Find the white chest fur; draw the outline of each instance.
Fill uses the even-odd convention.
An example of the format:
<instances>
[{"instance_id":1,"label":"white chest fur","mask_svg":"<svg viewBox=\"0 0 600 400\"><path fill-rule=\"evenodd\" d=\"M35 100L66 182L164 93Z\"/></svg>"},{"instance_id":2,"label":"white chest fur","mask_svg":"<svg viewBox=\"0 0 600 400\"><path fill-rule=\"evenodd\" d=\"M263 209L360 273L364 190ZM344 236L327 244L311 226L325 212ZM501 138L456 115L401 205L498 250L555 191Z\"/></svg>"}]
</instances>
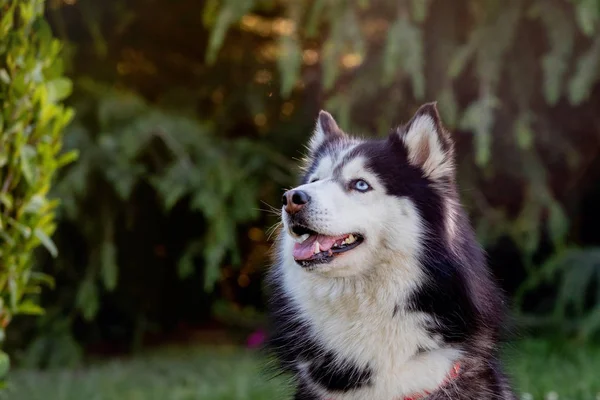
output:
<instances>
[{"instance_id":1,"label":"white chest fur","mask_svg":"<svg viewBox=\"0 0 600 400\"><path fill-rule=\"evenodd\" d=\"M362 368L368 365L372 371L372 384L365 388L339 395L333 395L315 386L324 398L350 400L367 398L372 399L391 400L417 392L437 388L460 355L459 350L442 346L440 340L429 333L425 327L436 322L423 313L408 312L404 306L409 295L420 280L418 268L381 265L368 277L330 278L304 270L291 260L281 266L279 272L286 290L305 319L311 321L314 338L342 359L349 360ZM423 353L418 349L429 349Z\"/></svg>"}]
</instances>

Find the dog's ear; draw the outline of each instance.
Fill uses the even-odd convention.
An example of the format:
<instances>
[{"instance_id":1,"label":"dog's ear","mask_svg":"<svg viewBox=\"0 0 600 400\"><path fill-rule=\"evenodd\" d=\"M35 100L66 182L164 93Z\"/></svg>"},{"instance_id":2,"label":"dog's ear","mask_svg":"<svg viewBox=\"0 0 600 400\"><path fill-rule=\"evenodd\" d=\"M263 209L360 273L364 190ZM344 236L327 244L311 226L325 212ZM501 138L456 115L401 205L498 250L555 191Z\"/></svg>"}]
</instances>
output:
<instances>
[{"instance_id":1,"label":"dog's ear","mask_svg":"<svg viewBox=\"0 0 600 400\"><path fill-rule=\"evenodd\" d=\"M338 137L344 137L345 133L340 129L331 114L323 110L322 109L319 113L314 133L309 143L309 149L312 154L326 141L331 138Z\"/></svg>"},{"instance_id":2,"label":"dog's ear","mask_svg":"<svg viewBox=\"0 0 600 400\"><path fill-rule=\"evenodd\" d=\"M453 142L448 132L443 126L437 108L436 103L428 103L421 106L404 128L399 131L402 141L407 150L408 158L409 163L424 170L425 175L434 180L446 177L452 176L454 172L453 147Z\"/></svg>"}]
</instances>

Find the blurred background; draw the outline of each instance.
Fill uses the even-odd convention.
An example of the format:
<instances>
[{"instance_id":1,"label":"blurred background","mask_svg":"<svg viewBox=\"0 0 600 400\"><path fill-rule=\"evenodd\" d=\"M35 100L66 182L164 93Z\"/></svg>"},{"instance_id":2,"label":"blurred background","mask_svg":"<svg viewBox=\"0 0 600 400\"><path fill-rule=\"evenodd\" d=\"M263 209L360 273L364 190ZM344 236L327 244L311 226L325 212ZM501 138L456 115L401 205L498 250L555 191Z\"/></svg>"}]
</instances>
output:
<instances>
[{"instance_id":1,"label":"blurred background","mask_svg":"<svg viewBox=\"0 0 600 400\"><path fill-rule=\"evenodd\" d=\"M36 253L36 269L55 278L55 287L34 296L46 311L41 317L18 316L11 322L4 347L14 361L7 388L0 398L57 400L76 399L283 399L288 397L285 377L272 378L262 370L269 362L253 348L262 344L264 321L263 276L267 266L282 189L294 185L297 164L320 109L328 109L345 131L372 136L386 136L390 127L407 121L422 102L437 101L445 125L454 132L462 199L488 255L491 268L510 299L512 321L503 354L520 396L526 399L600 399L600 69L600 0L297 0L47 0L44 13L54 35L63 42L62 61L74 88L66 101L76 114L64 132L65 151L76 149L80 157L59 172L50 193L62 203L57 210L56 257L42 249Z\"/></svg>"}]
</instances>

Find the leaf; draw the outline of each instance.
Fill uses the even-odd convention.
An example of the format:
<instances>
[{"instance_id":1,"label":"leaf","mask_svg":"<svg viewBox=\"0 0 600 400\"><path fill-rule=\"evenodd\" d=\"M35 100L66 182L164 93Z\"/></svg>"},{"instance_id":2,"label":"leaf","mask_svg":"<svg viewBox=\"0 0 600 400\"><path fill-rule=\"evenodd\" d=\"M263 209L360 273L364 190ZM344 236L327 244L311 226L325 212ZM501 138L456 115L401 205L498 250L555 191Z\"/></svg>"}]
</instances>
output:
<instances>
[{"instance_id":1,"label":"leaf","mask_svg":"<svg viewBox=\"0 0 600 400\"><path fill-rule=\"evenodd\" d=\"M100 253L101 271L101 275L104 285L108 291L112 291L116 288L118 280L118 276L117 251L115 244L112 242L104 242L101 246Z\"/></svg>"},{"instance_id":2,"label":"leaf","mask_svg":"<svg viewBox=\"0 0 600 400\"><path fill-rule=\"evenodd\" d=\"M600 35L598 35L590 48L577 62L577 69L569 83L568 92L569 100L572 105L579 105L588 98L600 74L599 72L600 66Z\"/></svg>"},{"instance_id":3,"label":"leaf","mask_svg":"<svg viewBox=\"0 0 600 400\"><path fill-rule=\"evenodd\" d=\"M53 277L49 275L40 272L34 271L32 271L30 277L30 281L35 284L43 284L47 285L50 289L54 289L55 287L55 281Z\"/></svg>"},{"instance_id":4,"label":"leaf","mask_svg":"<svg viewBox=\"0 0 600 400\"><path fill-rule=\"evenodd\" d=\"M30 185L34 185L36 180L36 168L35 164L36 152L35 148L30 145L24 145L21 150L20 158L21 170L25 178Z\"/></svg>"},{"instance_id":5,"label":"leaf","mask_svg":"<svg viewBox=\"0 0 600 400\"><path fill-rule=\"evenodd\" d=\"M14 8L17 3L13 3L9 6L4 6L3 14L0 20L0 38L6 38L13 26L14 16Z\"/></svg>"},{"instance_id":6,"label":"leaf","mask_svg":"<svg viewBox=\"0 0 600 400\"><path fill-rule=\"evenodd\" d=\"M44 309L30 300L26 300L19 305L17 311L18 313L28 315L43 315L44 313Z\"/></svg>"},{"instance_id":7,"label":"leaf","mask_svg":"<svg viewBox=\"0 0 600 400\"><path fill-rule=\"evenodd\" d=\"M2 68L1 70L0 68L0 81L1 81L7 85L9 85L11 81L10 77L6 69Z\"/></svg>"},{"instance_id":8,"label":"leaf","mask_svg":"<svg viewBox=\"0 0 600 400\"><path fill-rule=\"evenodd\" d=\"M519 116L519 118L515 122L514 133L516 137L517 141L518 147L523 150L530 150L533 144L533 140L534 136L530 126L531 118L528 114L524 114Z\"/></svg>"},{"instance_id":9,"label":"leaf","mask_svg":"<svg viewBox=\"0 0 600 400\"><path fill-rule=\"evenodd\" d=\"M4 378L7 375L10 368L10 359L9 357L4 351L0 350L0 378Z\"/></svg>"},{"instance_id":10,"label":"leaf","mask_svg":"<svg viewBox=\"0 0 600 400\"><path fill-rule=\"evenodd\" d=\"M424 22L427 16L431 2L431 0L411 0L412 11L412 15L414 20L419 23Z\"/></svg>"},{"instance_id":11,"label":"leaf","mask_svg":"<svg viewBox=\"0 0 600 400\"><path fill-rule=\"evenodd\" d=\"M585 295L594 275L595 268L593 264L581 257L581 252L579 256L570 263L566 263L562 266L563 270L560 278L559 289L557 304L555 311L556 315L561 316L565 316L567 312L567 308L569 304L573 304L577 313L580 314L582 313L585 300Z\"/></svg>"},{"instance_id":12,"label":"leaf","mask_svg":"<svg viewBox=\"0 0 600 400\"><path fill-rule=\"evenodd\" d=\"M280 55L278 58L278 66L282 78L281 89L281 93L282 97L288 97L290 94L300 74L300 69L302 62L302 56L298 41L292 35L284 35L279 39Z\"/></svg>"},{"instance_id":13,"label":"leaf","mask_svg":"<svg viewBox=\"0 0 600 400\"><path fill-rule=\"evenodd\" d=\"M218 15L219 8L221 1L219 0L206 0L204 8L202 14L203 23L205 27L211 27L215 22Z\"/></svg>"},{"instance_id":14,"label":"leaf","mask_svg":"<svg viewBox=\"0 0 600 400\"><path fill-rule=\"evenodd\" d=\"M600 14L599 6L597 0L577 0L577 4L575 10L576 19L581 29L587 36L591 36L595 33L595 29L597 25Z\"/></svg>"},{"instance_id":15,"label":"leaf","mask_svg":"<svg viewBox=\"0 0 600 400\"><path fill-rule=\"evenodd\" d=\"M194 241L188 245L182 256L178 262L178 275L180 279L185 279L191 276L195 270L194 259L198 256L202 254L202 250L204 246L202 241Z\"/></svg>"},{"instance_id":16,"label":"leaf","mask_svg":"<svg viewBox=\"0 0 600 400\"><path fill-rule=\"evenodd\" d=\"M326 4L325 0L315 0L313 3L307 19L307 23L305 29L307 38L315 38L318 33L318 25L324 9Z\"/></svg>"},{"instance_id":17,"label":"leaf","mask_svg":"<svg viewBox=\"0 0 600 400\"><path fill-rule=\"evenodd\" d=\"M39 239L42 244L49 252L52 256L52 257L56 258L58 255L58 250L56 246L49 236L42 230L38 228L37 227L34 231L34 235Z\"/></svg>"},{"instance_id":18,"label":"leaf","mask_svg":"<svg viewBox=\"0 0 600 400\"><path fill-rule=\"evenodd\" d=\"M384 52L383 80L384 84L390 84L399 70L397 66L401 66L404 71L408 73L412 81L412 87L415 98L422 99L425 93L424 62L422 32L420 28L414 25L405 17L400 17L392 26L389 30Z\"/></svg>"},{"instance_id":19,"label":"leaf","mask_svg":"<svg viewBox=\"0 0 600 400\"><path fill-rule=\"evenodd\" d=\"M24 212L34 214L38 214L44 207L47 203L46 199L42 196L38 195L34 195L30 200L25 206L24 208Z\"/></svg>"},{"instance_id":20,"label":"leaf","mask_svg":"<svg viewBox=\"0 0 600 400\"><path fill-rule=\"evenodd\" d=\"M91 322L96 315L99 308L99 301L97 288L92 278L88 276L80 285L77 293L76 300L76 306L82 313L84 319Z\"/></svg>"},{"instance_id":21,"label":"leaf","mask_svg":"<svg viewBox=\"0 0 600 400\"><path fill-rule=\"evenodd\" d=\"M12 197L10 193L2 192L0 192L0 203L4 206L6 210L12 210L13 206L13 201Z\"/></svg>"},{"instance_id":22,"label":"leaf","mask_svg":"<svg viewBox=\"0 0 600 400\"><path fill-rule=\"evenodd\" d=\"M485 97L470 104L465 111L462 117L459 125L461 129L470 130L474 132L476 149L475 158L477 166L485 166L490 162L491 152L492 130L494 119L494 115L493 111L497 103L495 98Z\"/></svg>"},{"instance_id":23,"label":"leaf","mask_svg":"<svg viewBox=\"0 0 600 400\"><path fill-rule=\"evenodd\" d=\"M60 156L57 160L57 168L60 168L69 164L77 160L79 156L79 151L77 150L71 150Z\"/></svg>"},{"instance_id":24,"label":"leaf","mask_svg":"<svg viewBox=\"0 0 600 400\"><path fill-rule=\"evenodd\" d=\"M30 238L31 236L31 228L23 224L18 222L14 219L10 217L7 217L6 220L9 224L16 228L22 236L26 239Z\"/></svg>"},{"instance_id":25,"label":"leaf","mask_svg":"<svg viewBox=\"0 0 600 400\"><path fill-rule=\"evenodd\" d=\"M593 334L600 331L600 304L598 304L592 311L588 313L581 324L579 328L579 338L585 341L590 339Z\"/></svg>"},{"instance_id":26,"label":"leaf","mask_svg":"<svg viewBox=\"0 0 600 400\"><path fill-rule=\"evenodd\" d=\"M438 104L441 116L445 124L450 128L454 128L456 125L458 120L459 108L457 101L454 95L454 92L451 87L446 87L438 96Z\"/></svg>"},{"instance_id":27,"label":"leaf","mask_svg":"<svg viewBox=\"0 0 600 400\"><path fill-rule=\"evenodd\" d=\"M555 2L549 1L543 11L539 11L539 16L544 24L550 45L550 50L542 59L542 67L544 75L544 81L543 88L545 97L548 104L553 105L557 103L561 95L562 90L563 80L569 66L574 46L574 28L570 18L566 18L561 5L557 5Z\"/></svg>"},{"instance_id":28,"label":"leaf","mask_svg":"<svg viewBox=\"0 0 600 400\"><path fill-rule=\"evenodd\" d=\"M225 0L217 17L215 25L211 31L206 56L207 64L212 64L216 61L217 54L223 44L228 28L234 23L244 16L255 4L255 0L246 0L242 1L236 0Z\"/></svg>"},{"instance_id":29,"label":"leaf","mask_svg":"<svg viewBox=\"0 0 600 400\"><path fill-rule=\"evenodd\" d=\"M72 90L72 82L67 78L60 77L52 80L46 83L47 94L48 102L55 103L62 100L66 98L71 94Z\"/></svg>"},{"instance_id":30,"label":"leaf","mask_svg":"<svg viewBox=\"0 0 600 400\"><path fill-rule=\"evenodd\" d=\"M460 47L450 61L448 68L448 76L451 78L457 78L463 71L466 65L473 55L475 50L475 46L477 41L477 31L475 31L467 44Z\"/></svg>"},{"instance_id":31,"label":"leaf","mask_svg":"<svg viewBox=\"0 0 600 400\"><path fill-rule=\"evenodd\" d=\"M562 243L569 229L569 219L562 207L557 201L552 201L549 207L549 231L551 239L554 245L558 245Z\"/></svg>"}]
</instances>

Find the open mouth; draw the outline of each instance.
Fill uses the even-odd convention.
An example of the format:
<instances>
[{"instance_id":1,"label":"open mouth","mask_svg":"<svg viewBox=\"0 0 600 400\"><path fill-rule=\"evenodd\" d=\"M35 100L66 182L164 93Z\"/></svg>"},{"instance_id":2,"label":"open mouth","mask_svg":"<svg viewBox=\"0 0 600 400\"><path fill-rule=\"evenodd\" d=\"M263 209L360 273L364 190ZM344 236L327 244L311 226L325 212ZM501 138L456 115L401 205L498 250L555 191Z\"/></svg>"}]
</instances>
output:
<instances>
[{"instance_id":1,"label":"open mouth","mask_svg":"<svg viewBox=\"0 0 600 400\"><path fill-rule=\"evenodd\" d=\"M362 236L356 233L351 233L335 236L330 236L318 233L302 226L295 225L291 230L295 235L296 242L293 251L293 255L296 262L303 267L311 267L316 265L330 262L338 255L353 249L360 245L365 240Z\"/></svg>"}]
</instances>

